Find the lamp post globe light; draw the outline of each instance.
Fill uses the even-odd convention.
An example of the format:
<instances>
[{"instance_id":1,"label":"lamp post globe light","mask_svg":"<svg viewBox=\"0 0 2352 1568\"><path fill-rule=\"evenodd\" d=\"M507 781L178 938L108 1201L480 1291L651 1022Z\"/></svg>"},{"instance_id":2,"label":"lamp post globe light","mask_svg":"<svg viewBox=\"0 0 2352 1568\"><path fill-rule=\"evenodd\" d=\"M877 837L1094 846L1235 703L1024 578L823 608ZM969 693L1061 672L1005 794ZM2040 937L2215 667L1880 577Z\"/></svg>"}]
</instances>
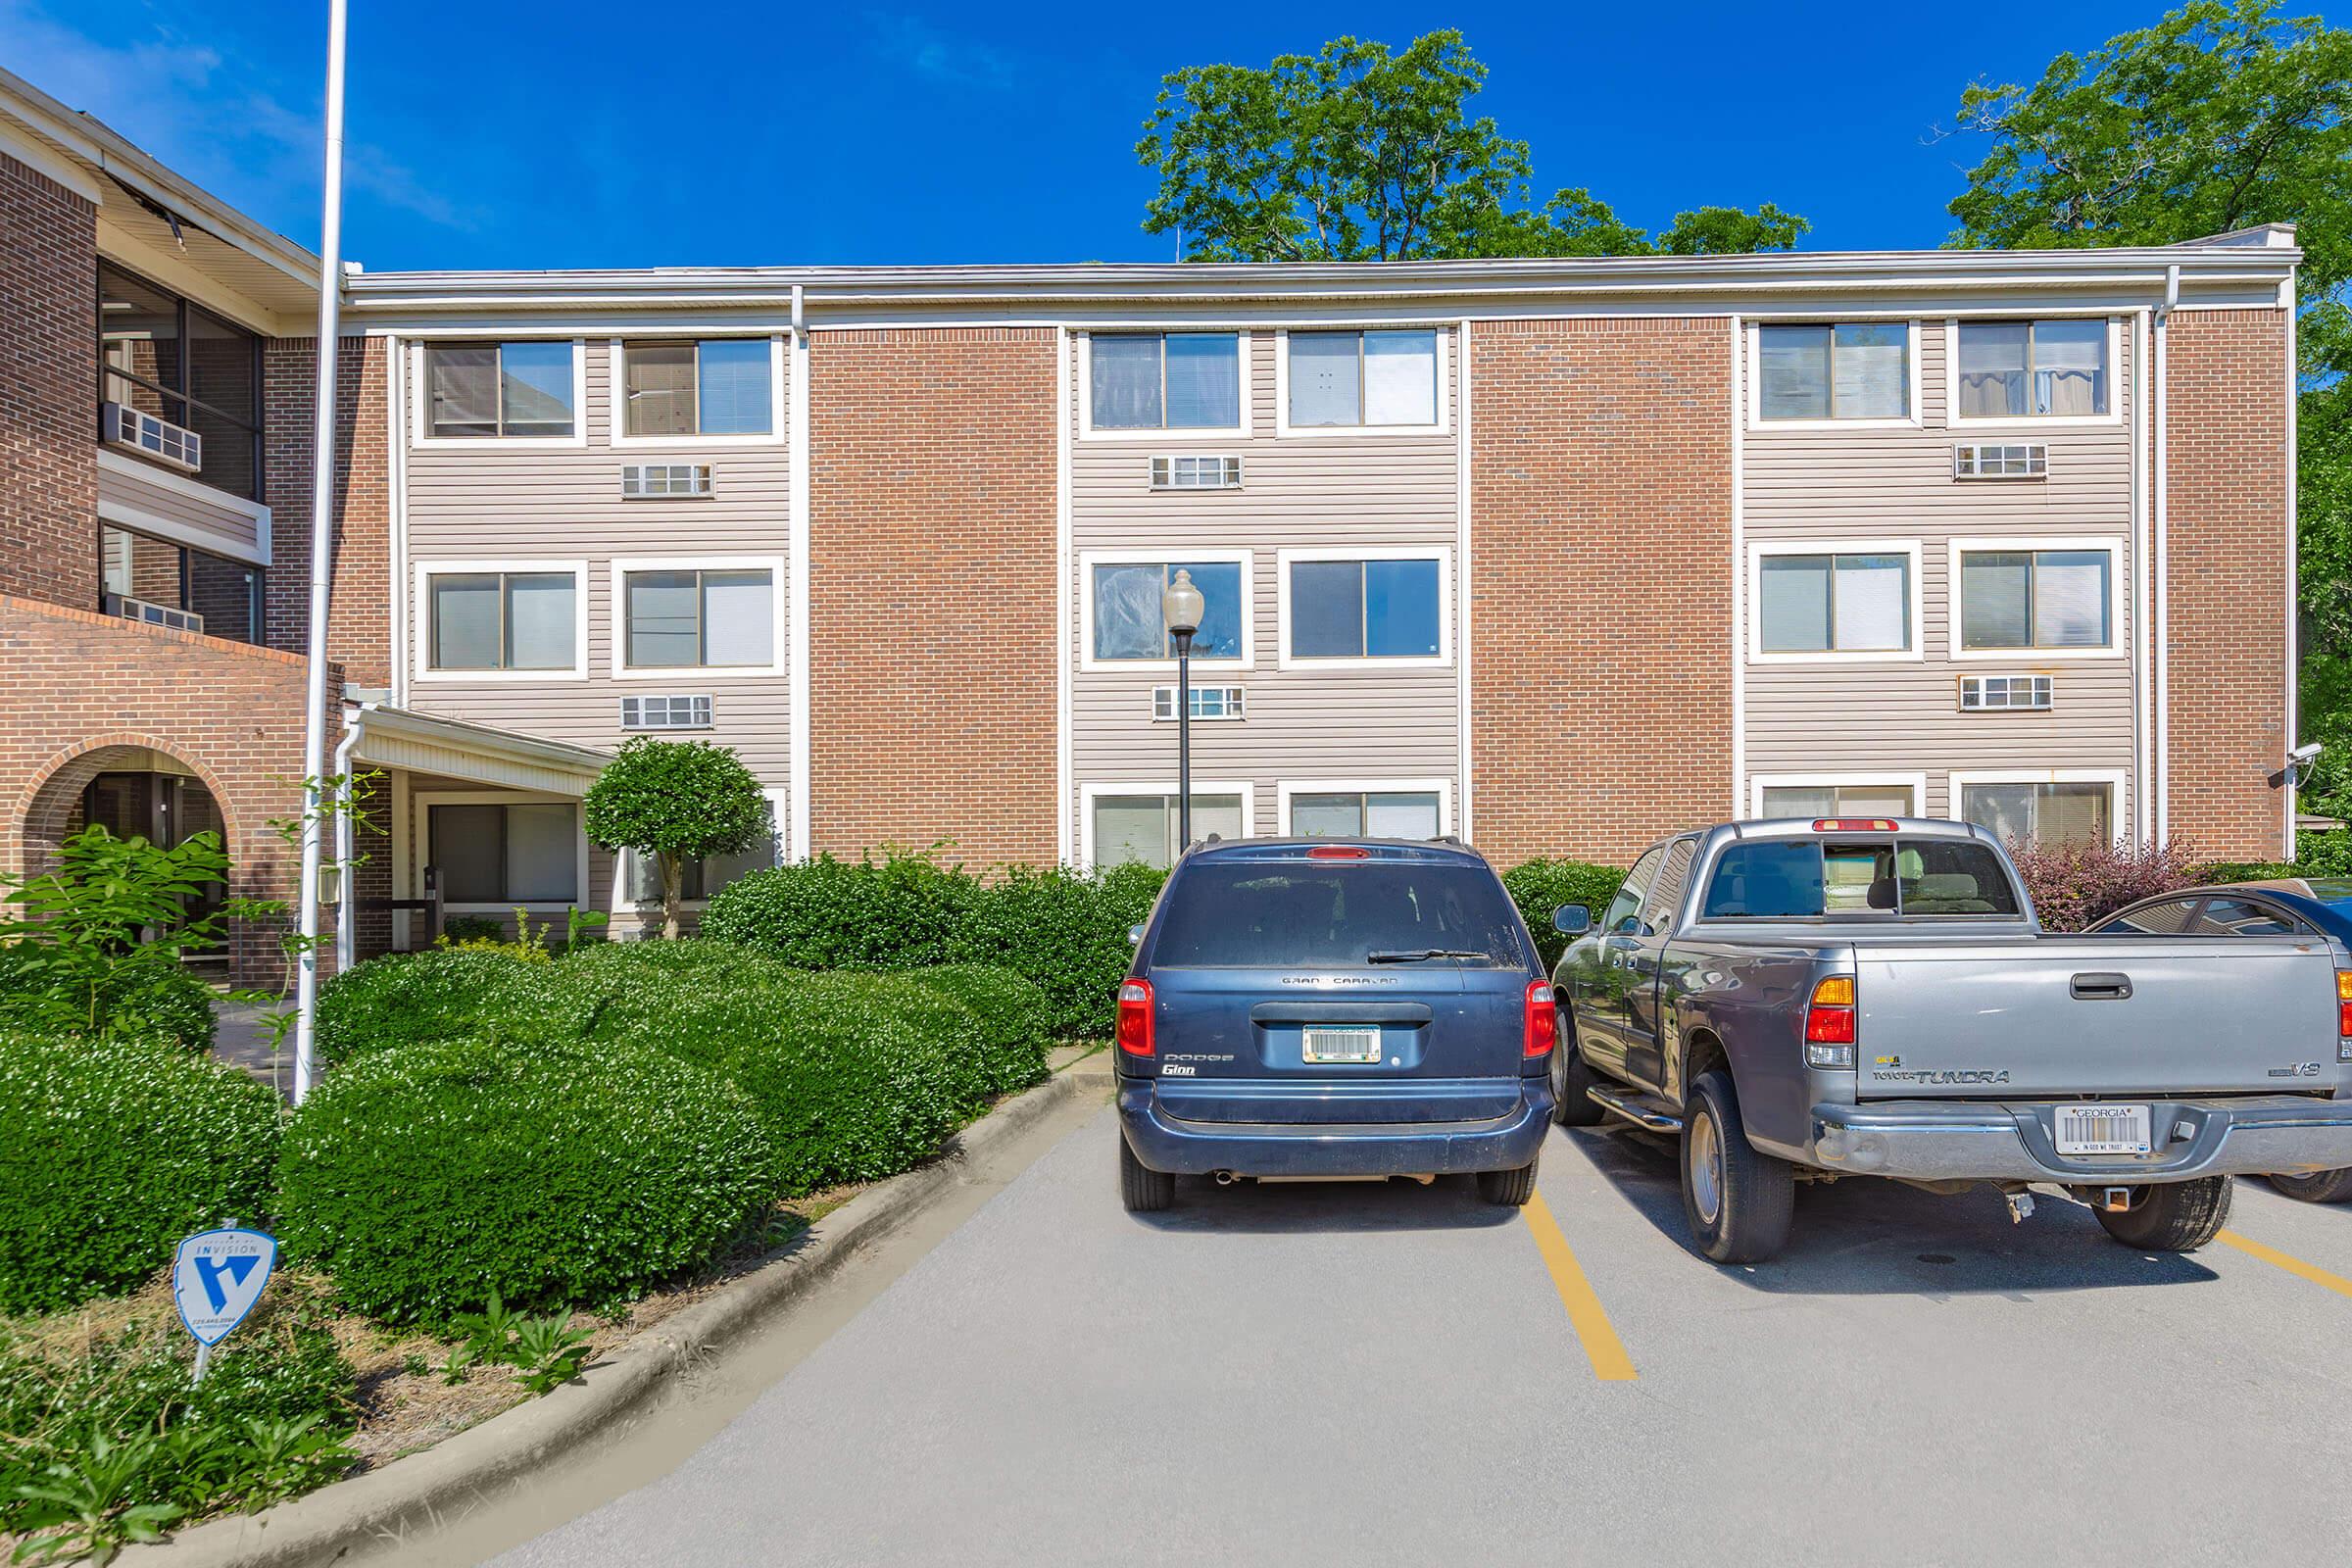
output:
<instances>
[{"instance_id":1,"label":"lamp post globe light","mask_svg":"<svg viewBox=\"0 0 2352 1568\"><path fill-rule=\"evenodd\" d=\"M1179 857L1192 841L1189 728L1190 716L1189 657L1192 641L1200 626L1205 609L1204 596L1191 581L1188 569L1178 568L1162 595L1163 623L1175 646L1179 674L1177 702L1179 748L1178 783L1179 807Z\"/></svg>"}]
</instances>

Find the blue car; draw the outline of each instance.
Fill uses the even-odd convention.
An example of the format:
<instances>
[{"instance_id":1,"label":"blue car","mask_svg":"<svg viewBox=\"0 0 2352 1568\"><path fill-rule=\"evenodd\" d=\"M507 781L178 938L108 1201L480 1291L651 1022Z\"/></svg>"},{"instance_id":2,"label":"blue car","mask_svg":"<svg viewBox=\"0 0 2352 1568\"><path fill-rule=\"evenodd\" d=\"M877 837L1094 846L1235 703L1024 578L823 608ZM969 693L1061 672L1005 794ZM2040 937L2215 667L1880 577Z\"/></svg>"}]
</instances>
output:
<instances>
[{"instance_id":1,"label":"blue car","mask_svg":"<svg viewBox=\"0 0 2352 1568\"><path fill-rule=\"evenodd\" d=\"M1442 843L1317 839L1213 842L1183 855L1139 937L1137 956L1119 994L1116 1051L1121 1200L1131 1212L1167 1208L1179 1174L1234 1180L1418 1178L1472 1173L1488 1201L1518 1206L1530 1199L1554 1101L1549 1069L1558 1035L1553 994L1527 927L1492 866L1475 852Z\"/></svg>"}]
</instances>

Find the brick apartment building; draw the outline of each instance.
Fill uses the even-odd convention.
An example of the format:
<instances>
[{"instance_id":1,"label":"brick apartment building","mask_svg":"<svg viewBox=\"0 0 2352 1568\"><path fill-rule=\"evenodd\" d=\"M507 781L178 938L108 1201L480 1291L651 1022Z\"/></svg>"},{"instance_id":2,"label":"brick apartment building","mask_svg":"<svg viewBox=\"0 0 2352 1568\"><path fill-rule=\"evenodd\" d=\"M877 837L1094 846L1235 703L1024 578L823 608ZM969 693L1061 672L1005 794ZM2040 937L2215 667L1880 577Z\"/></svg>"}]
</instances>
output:
<instances>
[{"instance_id":1,"label":"brick apartment building","mask_svg":"<svg viewBox=\"0 0 2352 1568\"><path fill-rule=\"evenodd\" d=\"M418 920L381 906L434 889L446 913L599 906L633 927L640 870L585 843L577 802L610 751L634 732L706 736L736 748L770 789L774 842L692 877L695 896L766 859L948 842L969 862L1094 863L1173 853L1174 678L1156 600L1179 567L1207 595L1194 667L1199 831L1462 834L1504 864L1539 854L1621 860L1665 831L1726 817L1837 810L1968 816L2017 836L2180 838L2215 858L2288 854L2293 816L2293 234L2268 227L2174 247L2039 253L1867 253L1340 266L1127 266L363 273L346 278L333 651L347 693L343 756L381 778L353 928L360 952L419 939ZM299 748L315 261L15 78L0 77L0 224L6 224L0 668L18 699L0 735L0 860L20 866L90 814L168 833L222 826L249 890L284 890L289 867L267 820L292 808Z\"/></svg>"}]
</instances>

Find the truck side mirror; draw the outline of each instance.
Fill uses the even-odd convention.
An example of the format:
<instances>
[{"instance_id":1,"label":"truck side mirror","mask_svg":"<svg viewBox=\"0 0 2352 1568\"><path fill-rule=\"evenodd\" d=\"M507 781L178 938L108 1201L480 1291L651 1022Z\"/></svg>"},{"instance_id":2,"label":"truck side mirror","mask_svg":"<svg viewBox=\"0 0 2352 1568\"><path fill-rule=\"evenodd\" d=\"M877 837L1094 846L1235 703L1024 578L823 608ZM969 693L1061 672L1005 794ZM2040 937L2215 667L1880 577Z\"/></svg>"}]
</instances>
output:
<instances>
[{"instance_id":1,"label":"truck side mirror","mask_svg":"<svg viewBox=\"0 0 2352 1568\"><path fill-rule=\"evenodd\" d=\"M1128 928L1127 936L1131 947L1140 947L1145 933L1145 924L1137 923Z\"/></svg>"},{"instance_id":2,"label":"truck side mirror","mask_svg":"<svg viewBox=\"0 0 2352 1568\"><path fill-rule=\"evenodd\" d=\"M1584 934L1591 929L1592 919L1589 907L1579 905L1569 905L1557 907L1553 912L1552 921L1555 930L1564 935L1577 936Z\"/></svg>"}]
</instances>

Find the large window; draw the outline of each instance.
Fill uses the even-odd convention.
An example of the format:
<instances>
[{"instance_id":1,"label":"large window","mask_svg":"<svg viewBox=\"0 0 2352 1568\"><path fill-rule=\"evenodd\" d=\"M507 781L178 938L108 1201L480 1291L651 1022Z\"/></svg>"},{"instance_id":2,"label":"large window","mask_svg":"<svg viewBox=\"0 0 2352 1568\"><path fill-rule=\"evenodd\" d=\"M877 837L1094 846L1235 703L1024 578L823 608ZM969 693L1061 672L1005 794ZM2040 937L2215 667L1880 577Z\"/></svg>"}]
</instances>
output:
<instances>
[{"instance_id":1,"label":"large window","mask_svg":"<svg viewBox=\"0 0 2352 1568\"><path fill-rule=\"evenodd\" d=\"M1958 324L1957 413L1964 418L2107 416L2110 406L2109 326L2105 319L2054 319L2034 321L1963 321Z\"/></svg>"},{"instance_id":2,"label":"large window","mask_svg":"<svg viewBox=\"0 0 2352 1568\"><path fill-rule=\"evenodd\" d=\"M124 405L195 432L202 438L201 461L193 476L210 486L246 499L262 499L261 338L164 289L103 262L97 268L100 401Z\"/></svg>"},{"instance_id":3,"label":"large window","mask_svg":"<svg viewBox=\"0 0 2352 1568\"><path fill-rule=\"evenodd\" d=\"M100 527L101 582L108 612L120 612L119 600L133 599L196 613L208 635L258 645L263 641L263 568L102 523Z\"/></svg>"},{"instance_id":4,"label":"large window","mask_svg":"<svg viewBox=\"0 0 2352 1568\"><path fill-rule=\"evenodd\" d=\"M570 671L577 666L578 578L570 570L444 570L426 574L429 666L433 671Z\"/></svg>"},{"instance_id":5,"label":"large window","mask_svg":"<svg viewBox=\"0 0 2352 1568\"><path fill-rule=\"evenodd\" d=\"M1965 651L2107 649L2113 647L2112 603L2114 557L2111 548L1962 549L1956 552L1959 592L1959 645Z\"/></svg>"},{"instance_id":6,"label":"large window","mask_svg":"<svg viewBox=\"0 0 2352 1568\"><path fill-rule=\"evenodd\" d=\"M1091 427L1096 430L1238 429L1241 423L1240 338L1235 332L1096 335L1089 340Z\"/></svg>"},{"instance_id":7,"label":"large window","mask_svg":"<svg viewBox=\"0 0 2352 1568\"><path fill-rule=\"evenodd\" d=\"M1760 554L1757 559L1757 651L1764 654L1861 653L1907 653L1913 648L1912 602L1913 558L1906 552L1868 550L1850 553Z\"/></svg>"},{"instance_id":8,"label":"large window","mask_svg":"<svg viewBox=\"0 0 2352 1568\"><path fill-rule=\"evenodd\" d=\"M760 338L691 341L631 341L622 348L626 435L632 436L764 435L773 433L773 348L768 339Z\"/></svg>"},{"instance_id":9,"label":"large window","mask_svg":"<svg viewBox=\"0 0 2352 1568\"><path fill-rule=\"evenodd\" d=\"M1172 864L1182 846L1178 842L1180 816L1174 792L1140 792L1092 795L1089 803L1092 863L1098 867L1136 862L1162 867ZM1225 841L1247 836L1245 798L1238 792L1197 792L1192 796L1194 840L1204 841L1213 835Z\"/></svg>"},{"instance_id":10,"label":"large window","mask_svg":"<svg viewBox=\"0 0 2352 1568\"><path fill-rule=\"evenodd\" d=\"M1437 424L1439 401L1437 332L1427 329L1353 331L1295 331L1287 334L1288 424L1296 428L1342 427L1429 427Z\"/></svg>"},{"instance_id":11,"label":"large window","mask_svg":"<svg viewBox=\"0 0 2352 1568\"><path fill-rule=\"evenodd\" d=\"M425 347L426 429L433 438L571 438L575 432L575 345L568 341L521 341L490 344L432 344Z\"/></svg>"},{"instance_id":12,"label":"large window","mask_svg":"<svg viewBox=\"0 0 2352 1568\"><path fill-rule=\"evenodd\" d=\"M622 570L624 662L629 668L732 667L768 668L775 662L773 570L689 567Z\"/></svg>"},{"instance_id":13,"label":"large window","mask_svg":"<svg viewBox=\"0 0 2352 1568\"><path fill-rule=\"evenodd\" d=\"M1904 419L1910 416L1909 327L1905 322L1783 325L1762 325L1758 330L1758 415L1761 419Z\"/></svg>"},{"instance_id":14,"label":"large window","mask_svg":"<svg viewBox=\"0 0 2352 1568\"><path fill-rule=\"evenodd\" d=\"M1244 598L1245 570L1238 559L1184 562L1089 562L1091 659L1100 662L1173 660L1176 652L1163 620L1162 594L1178 570L1185 570L1205 601L1202 621L1193 640L1191 653L1195 659L1239 660L1245 656L1247 618Z\"/></svg>"},{"instance_id":15,"label":"large window","mask_svg":"<svg viewBox=\"0 0 2352 1568\"><path fill-rule=\"evenodd\" d=\"M1765 819L1793 818L1912 817L1918 815L1918 788L1911 783L1885 781L1791 782L1759 785L1759 815Z\"/></svg>"},{"instance_id":16,"label":"large window","mask_svg":"<svg viewBox=\"0 0 2352 1568\"><path fill-rule=\"evenodd\" d=\"M2116 783L2111 779L2054 781L1954 778L1960 817L1986 828L2003 841L2046 846L2109 844L2116 838L2115 805Z\"/></svg>"},{"instance_id":17,"label":"large window","mask_svg":"<svg viewBox=\"0 0 2352 1568\"><path fill-rule=\"evenodd\" d=\"M1443 558L1432 556L1355 558L1295 557L1285 552L1283 595L1288 633L1284 656L1289 661L1375 659L1438 661L1446 652L1446 570Z\"/></svg>"},{"instance_id":18,"label":"large window","mask_svg":"<svg viewBox=\"0 0 2352 1568\"><path fill-rule=\"evenodd\" d=\"M578 808L569 803L431 805L428 815L429 862L437 868L440 896L445 905L503 907L526 904L573 904L580 903Z\"/></svg>"},{"instance_id":19,"label":"large window","mask_svg":"<svg viewBox=\"0 0 2352 1568\"><path fill-rule=\"evenodd\" d=\"M1301 789L1288 794L1288 832L1297 837L1372 838L1431 840L1443 831L1443 792L1435 790L1389 790L1343 788L1336 790Z\"/></svg>"}]
</instances>

